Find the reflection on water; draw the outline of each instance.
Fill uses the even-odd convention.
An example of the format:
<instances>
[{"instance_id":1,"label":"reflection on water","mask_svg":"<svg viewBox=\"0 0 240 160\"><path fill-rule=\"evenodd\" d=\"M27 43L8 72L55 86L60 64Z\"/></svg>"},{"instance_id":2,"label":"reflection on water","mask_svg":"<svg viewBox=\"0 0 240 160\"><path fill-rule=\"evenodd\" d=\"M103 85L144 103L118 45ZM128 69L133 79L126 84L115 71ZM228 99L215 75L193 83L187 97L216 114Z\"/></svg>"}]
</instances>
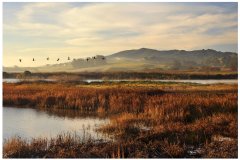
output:
<instances>
[{"instance_id":1,"label":"reflection on water","mask_svg":"<svg viewBox=\"0 0 240 160\"><path fill-rule=\"evenodd\" d=\"M9 78L7 79L3 79L2 81L6 83L17 83L23 81L19 79Z\"/></svg>"},{"instance_id":2,"label":"reflection on water","mask_svg":"<svg viewBox=\"0 0 240 160\"><path fill-rule=\"evenodd\" d=\"M16 83L25 81L32 82L40 81L49 82L53 82L57 80L51 79L21 79L11 78L7 78L2 80L2 81L6 83Z\"/></svg>"},{"instance_id":3,"label":"reflection on water","mask_svg":"<svg viewBox=\"0 0 240 160\"><path fill-rule=\"evenodd\" d=\"M215 84L219 83L228 84L237 84L238 82L238 80L236 79L219 79L213 80L215 79L210 79L208 80L152 80L153 82L157 81L155 82L171 82L186 83L191 83L206 84Z\"/></svg>"},{"instance_id":4,"label":"reflection on water","mask_svg":"<svg viewBox=\"0 0 240 160\"><path fill-rule=\"evenodd\" d=\"M107 136L100 133L95 130L105 124L109 122L109 120L105 118L100 118L93 115L89 116L81 116L80 113L73 114L74 111L65 112L63 111L55 112L57 111L42 111L34 109L28 108L3 107L3 138L6 139L16 136L19 136L28 139L40 137L45 137L47 138L54 137L60 134L66 133L70 133L75 134L85 139L89 138L96 139L107 139Z\"/></svg>"},{"instance_id":5,"label":"reflection on water","mask_svg":"<svg viewBox=\"0 0 240 160\"><path fill-rule=\"evenodd\" d=\"M43 112L49 115L50 116L58 116L60 118L66 118L73 119L81 117L82 118L96 118L96 117L100 119L106 119L107 115L105 114L99 114L92 112L85 112L78 110L61 109L37 109L38 112Z\"/></svg>"},{"instance_id":6,"label":"reflection on water","mask_svg":"<svg viewBox=\"0 0 240 160\"><path fill-rule=\"evenodd\" d=\"M169 82L186 83L190 83L207 84L215 84L219 83L230 84L237 84L238 82L238 80L236 79L218 79L200 80L159 80L125 80L111 80L93 79L89 79L85 80L79 80L79 82L85 82L90 83L99 82L97 83L106 82L138 82L136 81L145 82ZM3 79L3 82L8 83L16 83L24 81L44 81L48 82L55 81L57 80L51 79L43 79L39 80L31 79L12 79Z\"/></svg>"},{"instance_id":7,"label":"reflection on water","mask_svg":"<svg viewBox=\"0 0 240 160\"><path fill-rule=\"evenodd\" d=\"M144 82L169 82L186 83L190 83L207 84L215 84L220 83L229 84L233 84L238 83L238 80L234 79L219 79L213 80L215 79L205 80L102 80L97 79L93 80L83 80L83 81L88 83L99 82L133 82L137 81Z\"/></svg>"}]
</instances>

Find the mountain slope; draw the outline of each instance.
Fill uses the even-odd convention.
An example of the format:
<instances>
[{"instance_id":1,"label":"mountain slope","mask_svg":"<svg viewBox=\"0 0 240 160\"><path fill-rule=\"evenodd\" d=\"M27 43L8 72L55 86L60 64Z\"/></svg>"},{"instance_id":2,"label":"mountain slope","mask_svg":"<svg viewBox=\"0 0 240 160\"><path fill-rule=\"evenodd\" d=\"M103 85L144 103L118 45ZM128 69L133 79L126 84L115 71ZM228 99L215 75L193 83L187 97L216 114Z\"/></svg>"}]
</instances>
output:
<instances>
[{"instance_id":1,"label":"mountain slope","mask_svg":"<svg viewBox=\"0 0 240 160\"><path fill-rule=\"evenodd\" d=\"M191 51L179 50L175 50L161 51L150 49L144 48L140 48L142 49L135 50L131 50L119 52L109 56L107 58L115 62L122 60L127 61L140 61L145 63L146 64L161 64L166 66L173 67L181 69L185 68L204 67L236 67L237 65L237 55L236 53L228 52L221 52L209 49L205 50L197 50Z\"/></svg>"},{"instance_id":2,"label":"mountain slope","mask_svg":"<svg viewBox=\"0 0 240 160\"><path fill-rule=\"evenodd\" d=\"M178 50L172 50L160 51L152 49L142 48L141 49L131 50L122 51L105 57L100 55L95 56L95 59L91 58L87 61L84 59L76 59L71 62L67 63L57 64L40 67L29 68L27 67L23 68L19 67L7 67L9 68L4 67L3 70L7 72L10 71L20 71L29 70L37 72L41 71L43 72L70 71L74 72L75 71L135 71L158 70L183 70L187 69L194 70L215 70L222 70L226 69L231 70L237 70L237 53L229 52L221 52L214 50L210 49L196 50L192 51Z\"/></svg>"}]
</instances>

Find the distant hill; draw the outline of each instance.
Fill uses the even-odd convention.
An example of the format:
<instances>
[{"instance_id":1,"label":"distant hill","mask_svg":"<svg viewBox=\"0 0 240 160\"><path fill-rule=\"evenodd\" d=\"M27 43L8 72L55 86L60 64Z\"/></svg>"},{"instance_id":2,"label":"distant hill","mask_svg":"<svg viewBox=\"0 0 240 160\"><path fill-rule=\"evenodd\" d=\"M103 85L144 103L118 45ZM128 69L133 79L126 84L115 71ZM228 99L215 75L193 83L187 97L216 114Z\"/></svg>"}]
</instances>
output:
<instances>
[{"instance_id":1,"label":"distant hill","mask_svg":"<svg viewBox=\"0 0 240 160\"><path fill-rule=\"evenodd\" d=\"M140 61L145 63L146 64L163 65L177 69L189 68L204 67L236 67L237 65L237 55L236 53L228 52L221 52L210 49L204 50L184 51L186 50L175 50L161 51L150 49L144 48L140 48L142 49L134 50L129 50L116 53L112 55L108 56L108 58L114 61L118 61L122 60L127 61Z\"/></svg>"},{"instance_id":2,"label":"distant hill","mask_svg":"<svg viewBox=\"0 0 240 160\"><path fill-rule=\"evenodd\" d=\"M237 53L229 52L222 52L210 49L204 50L206 49L190 51L180 50L171 50L161 51L152 49L144 48L140 49L132 50L127 50L116 53L105 57L101 55L98 55L87 60L83 59L76 59L71 62L59 64L50 65L39 67L25 67L23 68L15 66L16 67L4 67L2 71L9 72L21 72L26 70L30 70L33 72L46 72L67 71L71 72L82 71L145 71L168 70L207 70L211 71L218 70L237 70L238 60Z\"/></svg>"}]
</instances>

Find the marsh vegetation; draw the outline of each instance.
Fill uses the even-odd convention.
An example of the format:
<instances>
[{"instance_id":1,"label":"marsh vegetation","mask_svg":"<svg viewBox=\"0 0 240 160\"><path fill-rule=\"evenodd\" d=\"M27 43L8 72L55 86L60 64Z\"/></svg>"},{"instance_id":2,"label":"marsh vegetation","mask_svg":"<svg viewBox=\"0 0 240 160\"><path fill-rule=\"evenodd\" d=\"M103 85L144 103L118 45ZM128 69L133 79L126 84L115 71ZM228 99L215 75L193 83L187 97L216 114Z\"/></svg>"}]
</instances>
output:
<instances>
[{"instance_id":1,"label":"marsh vegetation","mask_svg":"<svg viewBox=\"0 0 240 160\"><path fill-rule=\"evenodd\" d=\"M237 102L237 92L238 88L237 84L217 84L205 85L186 83L134 82L111 82L87 84L83 83L32 82L23 82L13 84L3 83L3 106L28 107L46 110L55 110L62 109L95 114L109 117L110 123L104 125L96 130L114 137L114 141L105 141L90 139L83 142L80 137L69 134L59 135L51 139L41 138L36 138L29 141L16 137L8 140L4 143L3 152L5 158L18 157L54 157L117 158L143 158L184 157L220 157L237 158L237 115L238 111Z\"/></svg>"},{"instance_id":2,"label":"marsh vegetation","mask_svg":"<svg viewBox=\"0 0 240 160\"><path fill-rule=\"evenodd\" d=\"M35 79L54 79L64 81L75 81L91 79L108 80L150 80L163 79L167 80L180 79L206 79L204 80L211 79L237 79L238 75L239 74L235 71L215 71L212 69L208 69L210 70L205 69L201 71L185 70L180 71L178 70L159 70L155 69L157 70L145 71L134 71L136 72L130 71L123 71L101 72L31 72L27 71L19 72L3 72L3 78Z\"/></svg>"}]
</instances>

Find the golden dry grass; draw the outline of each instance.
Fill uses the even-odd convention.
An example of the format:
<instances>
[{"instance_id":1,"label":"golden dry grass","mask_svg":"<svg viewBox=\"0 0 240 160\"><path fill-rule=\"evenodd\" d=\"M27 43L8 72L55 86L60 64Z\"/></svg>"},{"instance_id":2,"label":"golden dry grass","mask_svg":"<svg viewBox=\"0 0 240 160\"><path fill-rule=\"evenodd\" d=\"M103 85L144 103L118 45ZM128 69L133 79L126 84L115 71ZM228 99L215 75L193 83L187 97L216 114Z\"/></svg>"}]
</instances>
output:
<instances>
[{"instance_id":1,"label":"golden dry grass","mask_svg":"<svg viewBox=\"0 0 240 160\"><path fill-rule=\"evenodd\" d=\"M101 88L94 85L81 85L38 83L24 83L22 84L3 84L3 101L4 105L26 106L44 108L56 108L73 109L79 111L87 111L102 114L108 114L110 117L110 124L102 127L98 131L107 133L115 137L115 142L100 143L96 143L92 141L88 143L83 143L71 137L54 138L51 142L41 138L31 142L27 142L21 139L13 139L6 142L3 150L5 157L78 157L95 158L99 157L106 158L139 158L188 157L188 146L201 147L202 153L192 157L218 157L222 158L226 157L237 158L237 114L238 110L237 101L237 85L226 85L222 84L210 85L202 85L158 84L135 84L135 87L128 86L128 84L104 84ZM214 141L216 135L232 139L232 141ZM168 87L172 87L171 92Z\"/></svg>"}]
</instances>

